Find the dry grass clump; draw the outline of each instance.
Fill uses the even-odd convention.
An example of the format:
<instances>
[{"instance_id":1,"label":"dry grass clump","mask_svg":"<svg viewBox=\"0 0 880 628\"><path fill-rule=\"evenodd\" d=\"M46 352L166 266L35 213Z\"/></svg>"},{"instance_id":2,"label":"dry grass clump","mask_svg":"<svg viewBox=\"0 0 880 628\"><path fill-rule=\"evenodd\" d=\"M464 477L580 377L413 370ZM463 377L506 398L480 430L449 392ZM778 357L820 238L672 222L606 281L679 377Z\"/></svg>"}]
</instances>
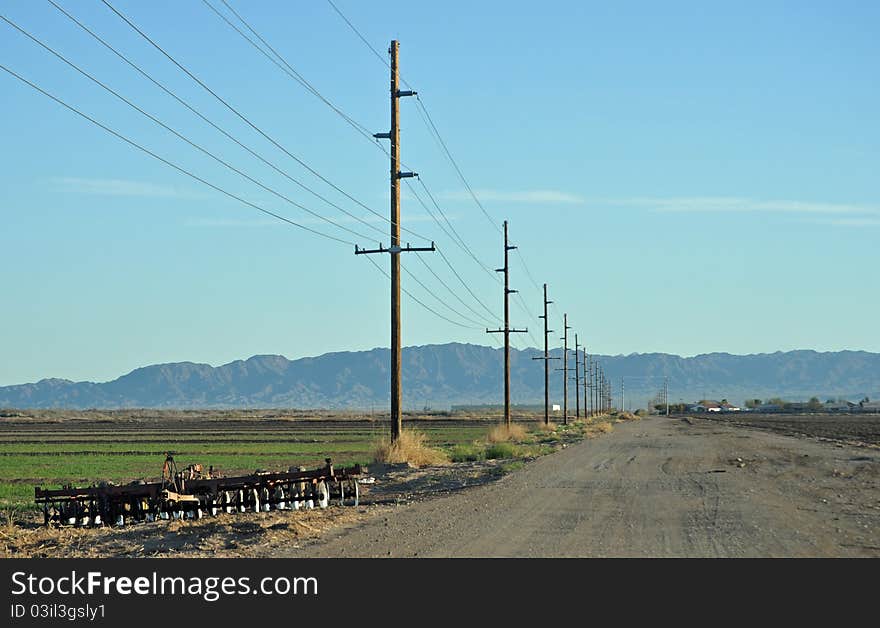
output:
<instances>
[{"instance_id":1,"label":"dry grass clump","mask_svg":"<svg viewBox=\"0 0 880 628\"><path fill-rule=\"evenodd\" d=\"M545 423L541 421L536 424L536 431L553 432L557 430L557 425L552 422Z\"/></svg>"},{"instance_id":2,"label":"dry grass clump","mask_svg":"<svg viewBox=\"0 0 880 628\"><path fill-rule=\"evenodd\" d=\"M622 421L629 421L640 420L640 417L632 413L627 411L619 412L616 418Z\"/></svg>"},{"instance_id":3,"label":"dry grass clump","mask_svg":"<svg viewBox=\"0 0 880 628\"><path fill-rule=\"evenodd\" d=\"M527 435L526 429L520 425L512 423L510 426L503 424L498 425L490 429L487 435L487 441L490 443L497 443L513 441L520 441L525 439Z\"/></svg>"},{"instance_id":4,"label":"dry grass clump","mask_svg":"<svg viewBox=\"0 0 880 628\"><path fill-rule=\"evenodd\" d=\"M450 460L444 452L427 445L427 436L423 433L416 430L403 430L397 441L392 444L389 438L384 438L378 442L374 451L374 458L377 463L408 463L413 466L418 467L447 464Z\"/></svg>"},{"instance_id":5,"label":"dry grass clump","mask_svg":"<svg viewBox=\"0 0 880 628\"><path fill-rule=\"evenodd\" d=\"M610 433L613 429L613 424L608 421L603 421L591 425L591 430L602 433Z\"/></svg>"}]
</instances>

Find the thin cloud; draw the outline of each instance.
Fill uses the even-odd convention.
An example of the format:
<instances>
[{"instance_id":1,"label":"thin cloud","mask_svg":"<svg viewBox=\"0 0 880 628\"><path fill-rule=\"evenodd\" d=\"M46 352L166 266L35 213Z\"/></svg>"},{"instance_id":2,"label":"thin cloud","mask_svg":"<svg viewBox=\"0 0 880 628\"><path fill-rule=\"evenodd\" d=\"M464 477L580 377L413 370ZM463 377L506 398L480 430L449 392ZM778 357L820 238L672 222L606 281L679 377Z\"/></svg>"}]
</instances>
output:
<instances>
[{"instance_id":1,"label":"thin cloud","mask_svg":"<svg viewBox=\"0 0 880 628\"><path fill-rule=\"evenodd\" d=\"M475 195L480 201L491 202L524 203L580 204L584 202L583 198L577 195L557 190L539 190L511 191L489 190L474 190ZM440 195L444 200L461 201L468 201L472 199L470 193L463 190L447 192Z\"/></svg>"},{"instance_id":2,"label":"thin cloud","mask_svg":"<svg viewBox=\"0 0 880 628\"><path fill-rule=\"evenodd\" d=\"M91 195L121 197L166 198L200 199L207 198L204 194L172 186L162 185L147 182L117 179L100 179L69 177L62 177L50 180L53 184L64 187L69 191L84 194Z\"/></svg>"},{"instance_id":3,"label":"thin cloud","mask_svg":"<svg viewBox=\"0 0 880 628\"><path fill-rule=\"evenodd\" d=\"M643 207L659 212L750 213L830 214L844 215L849 214L857 214L880 215L880 206L870 205L811 202L787 200L768 200L734 197L678 197L666 198L637 197L621 199L598 199L590 201L590 204L601 204L622 206Z\"/></svg>"},{"instance_id":4,"label":"thin cloud","mask_svg":"<svg viewBox=\"0 0 880 628\"><path fill-rule=\"evenodd\" d=\"M840 227L880 227L880 218L834 218L836 219L819 220L813 221L822 224Z\"/></svg>"}]
</instances>

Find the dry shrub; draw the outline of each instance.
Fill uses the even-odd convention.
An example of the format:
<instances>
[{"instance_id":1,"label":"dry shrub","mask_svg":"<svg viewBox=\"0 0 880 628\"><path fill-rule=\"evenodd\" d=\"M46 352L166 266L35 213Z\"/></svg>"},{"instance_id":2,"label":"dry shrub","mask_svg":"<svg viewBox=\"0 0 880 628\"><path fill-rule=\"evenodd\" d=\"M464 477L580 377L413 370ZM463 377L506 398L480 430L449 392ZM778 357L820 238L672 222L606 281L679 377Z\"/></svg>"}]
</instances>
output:
<instances>
[{"instance_id":1,"label":"dry shrub","mask_svg":"<svg viewBox=\"0 0 880 628\"><path fill-rule=\"evenodd\" d=\"M623 411L625 412L620 412L617 416L618 419L622 421L629 421L640 420L640 417L628 411Z\"/></svg>"},{"instance_id":2,"label":"dry shrub","mask_svg":"<svg viewBox=\"0 0 880 628\"><path fill-rule=\"evenodd\" d=\"M613 429L613 424L607 421L603 421L593 425L592 428L594 430L601 433L610 433Z\"/></svg>"},{"instance_id":3,"label":"dry shrub","mask_svg":"<svg viewBox=\"0 0 880 628\"><path fill-rule=\"evenodd\" d=\"M557 425L552 422L545 423L542 421L536 424L536 431L553 432L557 430Z\"/></svg>"},{"instance_id":4,"label":"dry shrub","mask_svg":"<svg viewBox=\"0 0 880 628\"><path fill-rule=\"evenodd\" d=\"M397 441L392 444L389 438L384 438L378 442L374 451L374 458L377 463L408 463L413 466L418 467L447 464L449 460L445 453L426 444L427 438L425 434L416 430L403 430Z\"/></svg>"},{"instance_id":5,"label":"dry shrub","mask_svg":"<svg viewBox=\"0 0 880 628\"><path fill-rule=\"evenodd\" d=\"M520 425L511 423L511 425L501 424L491 428L487 435L487 441L490 443L496 443L512 441L520 441L525 439L527 434L526 430Z\"/></svg>"}]
</instances>

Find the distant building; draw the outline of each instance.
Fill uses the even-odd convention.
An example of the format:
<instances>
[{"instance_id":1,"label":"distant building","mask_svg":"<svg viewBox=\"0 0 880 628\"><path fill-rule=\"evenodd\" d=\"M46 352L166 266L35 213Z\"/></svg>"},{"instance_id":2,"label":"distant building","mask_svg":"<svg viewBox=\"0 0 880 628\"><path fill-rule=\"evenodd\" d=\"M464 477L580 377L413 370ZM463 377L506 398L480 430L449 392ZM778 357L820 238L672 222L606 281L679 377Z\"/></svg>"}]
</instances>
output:
<instances>
[{"instance_id":1,"label":"distant building","mask_svg":"<svg viewBox=\"0 0 880 628\"><path fill-rule=\"evenodd\" d=\"M835 402L826 402L823 406L823 410L830 412L846 412L853 411L851 410L858 405L854 403L847 401L837 401Z\"/></svg>"},{"instance_id":2,"label":"distant building","mask_svg":"<svg viewBox=\"0 0 880 628\"><path fill-rule=\"evenodd\" d=\"M699 413L700 412L736 412L741 411L741 408L732 405L726 402L723 403L718 401L710 400L705 400L700 403L689 404L686 407L687 412Z\"/></svg>"},{"instance_id":3,"label":"distant building","mask_svg":"<svg viewBox=\"0 0 880 628\"><path fill-rule=\"evenodd\" d=\"M761 404L754 409L755 412L761 412L765 413L780 412L783 410L783 406L776 404Z\"/></svg>"}]
</instances>

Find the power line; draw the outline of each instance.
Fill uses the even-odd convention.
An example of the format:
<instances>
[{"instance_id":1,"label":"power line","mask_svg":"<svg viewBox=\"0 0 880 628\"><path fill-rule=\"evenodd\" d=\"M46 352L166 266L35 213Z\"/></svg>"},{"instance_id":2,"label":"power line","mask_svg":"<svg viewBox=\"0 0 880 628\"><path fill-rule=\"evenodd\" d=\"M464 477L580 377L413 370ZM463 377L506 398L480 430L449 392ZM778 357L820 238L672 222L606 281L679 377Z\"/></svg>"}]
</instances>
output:
<instances>
[{"instance_id":1,"label":"power line","mask_svg":"<svg viewBox=\"0 0 880 628\"><path fill-rule=\"evenodd\" d=\"M112 52L119 58L160 89L220 133L279 174L320 200L367 227L380 233L384 233L381 229L345 209L304 184L239 140L215 123L144 70L90 29L53 0L46 0L54 7L87 33Z\"/></svg>"},{"instance_id":2,"label":"power line","mask_svg":"<svg viewBox=\"0 0 880 628\"><path fill-rule=\"evenodd\" d=\"M416 96L417 105L422 109L431 128L436 135L442 147L444 152L453 166L460 179L479 208L496 230L500 232L501 229L497 222L491 217L474 192L448 148L420 97Z\"/></svg>"},{"instance_id":3,"label":"power line","mask_svg":"<svg viewBox=\"0 0 880 628\"><path fill-rule=\"evenodd\" d=\"M69 60L64 56L1 14L1 19L78 72L120 100L175 136L262 189L317 218L351 234L362 238L366 236L340 224L294 201L285 195L265 185L188 138L141 108Z\"/></svg>"},{"instance_id":4,"label":"power line","mask_svg":"<svg viewBox=\"0 0 880 628\"><path fill-rule=\"evenodd\" d=\"M443 260L473 298L489 313L490 317L494 317L499 320L496 314L481 300L476 295L455 269L446 257L441 248L435 246L435 248Z\"/></svg>"},{"instance_id":5,"label":"power line","mask_svg":"<svg viewBox=\"0 0 880 628\"><path fill-rule=\"evenodd\" d=\"M386 67L390 69L390 64L385 59L368 41L358 30L353 24L338 8L333 2L332 0L327 0L330 5L334 10L346 23L365 45ZM411 87L402 77L401 80L407 87Z\"/></svg>"},{"instance_id":6,"label":"power line","mask_svg":"<svg viewBox=\"0 0 880 628\"><path fill-rule=\"evenodd\" d=\"M403 270L431 296L456 315L476 326L477 327L468 326L460 324L463 327L467 327L471 329L482 329L482 324L478 321L474 321L451 306L438 296L401 263L401 269Z\"/></svg>"},{"instance_id":7,"label":"power line","mask_svg":"<svg viewBox=\"0 0 880 628\"><path fill-rule=\"evenodd\" d=\"M164 158L153 152L140 144L105 125L37 85L4 65L0 65L1 69L37 91L103 130L161 162L205 185L233 199L286 223L322 237L348 245L355 245L353 243L305 226L235 195ZM473 327L451 319L438 312L404 289L404 292L423 307L440 318L458 326L469 329L481 329L477 327ZM411 273L407 271L413 279L435 298L442 301L426 286ZM368 258L372 264L384 274L388 276L372 259ZM446 305L453 311L464 318L461 313Z\"/></svg>"},{"instance_id":8,"label":"power line","mask_svg":"<svg viewBox=\"0 0 880 628\"><path fill-rule=\"evenodd\" d=\"M254 27L225 0L220 0L235 16L277 59L273 59L269 54L218 10L207 0L202 2L258 51L283 71L288 76L296 81L332 109L362 135L369 138L372 144L372 136L368 135L367 129L337 107L325 97L275 49L258 33ZM458 243L479 263L479 261L454 228L424 182L419 180L423 187L455 236L449 236ZM444 282L420 255L419 260L438 281L457 299L468 309L478 316L484 316L475 311L454 291ZM423 205L444 233L449 234L442 225L419 198L419 202ZM424 288L430 291L412 272L406 269L409 274ZM451 308L460 317L471 322L477 322ZM457 276L459 275L444 256L445 261ZM376 143L383 151L387 153L381 144ZM466 283L462 282L465 287L469 289ZM438 298L444 305L448 304ZM278 60L286 67L282 67Z\"/></svg>"},{"instance_id":9,"label":"power line","mask_svg":"<svg viewBox=\"0 0 880 628\"><path fill-rule=\"evenodd\" d=\"M369 132L368 128L355 120L325 97L277 51L225 0L220 0L242 23L257 38L274 54L277 60L273 58L212 5L208 0L202 0L210 9L262 54L283 71L287 75L317 97L341 117L361 135L367 138L371 144L377 148L390 158L390 152ZM428 238L402 226L401 229L415 236L427 240ZM416 170L405 163L401 162L402 166L411 170ZM377 212L372 212L389 222L394 223ZM390 65L383 61L389 69ZM280 65L279 60L285 67Z\"/></svg>"},{"instance_id":10,"label":"power line","mask_svg":"<svg viewBox=\"0 0 880 628\"><path fill-rule=\"evenodd\" d=\"M479 259L467 245L452 224L434 197L420 176L419 181L426 193L444 220L468 254L498 282L500 283L500 279L497 275L493 273L491 268Z\"/></svg>"},{"instance_id":11,"label":"power line","mask_svg":"<svg viewBox=\"0 0 880 628\"><path fill-rule=\"evenodd\" d=\"M500 232L502 228L487 212L467 181L444 141L420 97L416 95L417 104L423 114L424 121L438 141L444 153L452 164L459 177L480 209L493 226ZM386 66L391 67L383 57L368 41L345 15L341 11L332 0L326 0L334 10L372 53ZM402 82L412 89L412 86L401 77Z\"/></svg>"},{"instance_id":12,"label":"power line","mask_svg":"<svg viewBox=\"0 0 880 628\"><path fill-rule=\"evenodd\" d=\"M384 219L384 217L322 175L271 137L215 92L202 81L167 52L122 13L106 0L100 0L131 28L183 72L198 84L240 119L271 143L315 176L344 196L364 209Z\"/></svg>"},{"instance_id":13,"label":"power line","mask_svg":"<svg viewBox=\"0 0 880 628\"><path fill-rule=\"evenodd\" d=\"M473 328L451 319L438 312L420 300L407 290L401 287L402 292L403 292L417 303L427 310L440 318L458 326L470 329L474 329ZM365 256L371 264L377 268L384 276L390 280L390 275L369 256Z\"/></svg>"},{"instance_id":14,"label":"power line","mask_svg":"<svg viewBox=\"0 0 880 628\"><path fill-rule=\"evenodd\" d=\"M486 210L467 180L436 125L426 106L420 96L416 95L419 114L437 144L452 166L473 200L484 215L499 233L502 229ZM330 5L339 16L375 56L385 65L389 67L382 55L375 49L354 25L331 0L327 0ZM456 243L464 247L468 253L491 275L493 274L469 249L449 222L436 200L420 178L425 191L458 239ZM521 252L516 250L528 278L535 288L540 292L541 288L533 276ZM408 82L402 81L408 86Z\"/></svg>"},{"instance_id":15,"label":"power line","mask_svg":"<svg viewBox=\"0 0 880 628\"><path fill-rule=\"evenodd\" d=\"M533 316L532 312L528 309L524 300L520 292L516 291L515 295L518 299L518 304L519 302L521 308L528 318L532 318ZM534 344L537 347L539 344L532 331L527 329L527 333Z\"/></svg>"},{"instance_id":16,"label":"power line","mask_svg":"<svg viewBox=\"0 0 880 628\"><path fill-rule=\"evenodd\" d=\"M0 68L19 80L76 114L112 135L183 174L233 199L298 228L334 241L353 246L353 243L306 226L291 220L244 199L215 185L187 170L164 158L91 117L30 81L4 65L0 65Z\"/></svg>"},{"instance_id":17,"label":"power line","mask_svg":"<svg viewBox=\"0 0 880 628\"><path fill-rule=\"evenodd\" d=\"M497 282L498 278L492 270L476 257L472 250L462 241L450 234L417 192L407 180L406 182L407 187L420 204L441 229L452 241L475 261L493 280Z\"/></svg>"},{"instance_id":18,"label":"power line","mask_svg":"<svg viewBox=\"0 0 880 628\"><path fill-rule=\"evenodd\" d=\"M536 289L540 291L541 289L538 284L534 279L525 261L525 259L517 249L518 256L526 273L527 276Z\"/></svg>"},{"instance_id":19,"label":"power line","mask_svg":"<svg viewBox=\"0 0 880 628\"><path fill-rule=\"evenodd\" d=\"M482 323L468 319L478 324L492 324L486 316L475 310L469 305L451 288L437 274L424 259L421 255L416 254L416 257L425 267L463 306L481 319Z\"/></svg>"},{"instance_id":20,"label":"power line","mask_svg":"<svg viewBox=\"0 0 880 628\"><path fill-rule=\"evenodd\" d=\"M208 119L190 105L164 86L118 51L70 14L52 0L47 0L57 9L128 64L153 83L210 125L240 146L284 176L293 181L319 198L355 219L378 232L384 234L380 229L343 209L288 175L273 164L233 137L223 129ZM452 292L453 296L461 300L459 296L438 278L443 285ZM437 277L435 273L420 256L420 261L425 264L429 271ZM362 234L347 230L361 237L367 237ZM467 283L463 283L467 288Z\"/></svg>"},{"instance_id":21,"label":"power line","mask_svg":"<svg viewBox=\"0 0 880 628\"><path fill-rule=\"evenodd\" d=\"M207 0L202 0L204 4L257 50L289 76L322 101L371 143L381 147L378 140L374 139L366 127L362 125L345 113L324 96L308 81L298 72L225 0L220 0L252 34L277 57L277 60L270 55L252 40L247 34L243 32Z\"/></svg>"},{"instance_id":22,"label":"power line","mask_svg":"<svg viewBox=\"0 0 880 628\"><path fill-rule=\"evenodd\" d=\"M280 53L271 46L266 39L225 0L220 0L250 32L267 48L278 58L274 60L270 55L247 35L243 32L207 0L203 0L203 3L263 55L281 69L289 76L326 104L345 120L362 135L372 139L365 127L355 121L347 114L343 112L326 98L298 72L294 69ZM488 267L480 261L458 233L422 179L420 177L419 182L452 233L448 231L407 182L413 194L446 235L448 236L467 253L497 281L498 277ZM378 52L371 48L372 52L390 68ZM432 274L439 279L434 271L420 258ZM336 6L331 4L344 20L345 18ZM425 114L419 109L420 116L425 120ZM387 153L381 144L375 144ZM286 68L279 64L279 59Z\"/></svg>"}]
</instances>

